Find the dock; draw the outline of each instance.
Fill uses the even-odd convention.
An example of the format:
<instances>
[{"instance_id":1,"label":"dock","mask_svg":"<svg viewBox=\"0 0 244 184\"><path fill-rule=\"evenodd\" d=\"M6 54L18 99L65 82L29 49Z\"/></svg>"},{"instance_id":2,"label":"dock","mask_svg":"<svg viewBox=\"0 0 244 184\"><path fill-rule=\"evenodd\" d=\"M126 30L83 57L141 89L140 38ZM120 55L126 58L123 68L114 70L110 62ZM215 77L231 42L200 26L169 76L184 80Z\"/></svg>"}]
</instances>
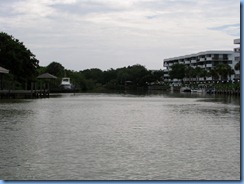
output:
<instances>
[{"instance_id":1,"label":"dock","mask_svg":"<svg viewBox=\"0 0 244 184\"><path fill-rule=\"evenodd\" d=\"M25 98L49 98L50 92L49 94L49 90L0 90L0 99L8 99Z\"/></svg>"}]
</instances>

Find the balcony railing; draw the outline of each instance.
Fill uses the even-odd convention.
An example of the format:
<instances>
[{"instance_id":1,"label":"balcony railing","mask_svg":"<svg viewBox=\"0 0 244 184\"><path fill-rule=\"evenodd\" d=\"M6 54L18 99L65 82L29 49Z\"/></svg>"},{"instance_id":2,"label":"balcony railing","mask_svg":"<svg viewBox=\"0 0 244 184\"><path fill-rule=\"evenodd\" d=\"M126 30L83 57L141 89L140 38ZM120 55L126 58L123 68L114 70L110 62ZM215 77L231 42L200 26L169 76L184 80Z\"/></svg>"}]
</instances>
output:
<instances>
[{"instance_id":1,"label":"balcony railing","mask_svg":"<svg viewBox=\"0 0 244 184\"><path fill-rule=\"evenodd\" d=\"M236 52L240 53L240 48L234 48L234 52Z\"/></svg>"},{"instance_id":2,"label":"balcony railing","mask_svg":"<svg viewBox=\"0 0 244 184\"><path fill-rule=\"evenodd\" d=\"M197 67L201 68L205 68L205 65L198 65Z\"/></svg>"},{"instance_id":3,"label":"balcony railing","mask_svg":"<svg viewBox=\"0 0 244 184\"><path fill-rule=\"evenodd\" d=\"M190 64L190 61L187 61L186 59L185 64Z\"/></svg>"},{"instance_id":4,"label":"balcony railing","mask_svg":"<svg viewBox=\"0 0 244 184\"><path fill-rule=\"evenodd\" d=\"M234 77L236 79L240 79L240 74L235 74Z\"/></svg>"},{"instance_id":5,"label":"balcony railing","mask_svg":"<svg viewBox=\"0 0 244 184\"><path fill-rule=\"evenodd\" d=\"M211 61L212 61L212 57L206 57L206 60Z\"/></svg>"},{"instance_id":6,"label":"balcony railing","mask_svg":"<svg viewBox=\"0 0 244 184\"><path fill-rule=\"evenodd\" d=\"M194 63L196 63L196 60L191 60L192 65Z\"/></svg>"},{"instance_id":7,"label":"balcony railing","mask_svg":"<svg viewBox=\"0 0 244 184\"><path fill-rule=\"evenodd\" d=\"M205 58L200 58L200 61L205 61Z\"/></svg>"},{"instance_id":8,"label":"balcony railing","mask_svg":"<svg viewBox=\"0 0 244 184\"><path fill-rule=\"evenodd\" d=\"M212 77L206 77L207 82L208 81L212 81Z\"/></svg>"}]
</instances>

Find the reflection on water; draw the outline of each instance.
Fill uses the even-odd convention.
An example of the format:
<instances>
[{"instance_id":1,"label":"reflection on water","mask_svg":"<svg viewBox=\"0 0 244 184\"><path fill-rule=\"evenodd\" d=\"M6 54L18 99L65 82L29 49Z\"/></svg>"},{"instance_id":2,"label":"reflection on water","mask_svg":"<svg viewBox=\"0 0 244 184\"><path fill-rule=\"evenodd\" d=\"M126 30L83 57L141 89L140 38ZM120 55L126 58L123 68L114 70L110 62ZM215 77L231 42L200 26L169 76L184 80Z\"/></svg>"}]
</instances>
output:
<instances>
[{"instance_id":1,"label":"reflection on water","mask_svg":"<svg viewBox=\"0 0 244 184\"><path fill-rule=\"evenodd\" d=\"M235 97L226 98L222 96L179 94L174 93L154 94L150 93L137 95L128 94L62 94L62 96L48 99L22 100L11 101L7 100L0 102L0 130L1 134L0 145L1 156L0 161L0 173L1 179L8 180L87 180L171 180L240 180L240 111L239 98Z\"/></svg>"}]
</instances>

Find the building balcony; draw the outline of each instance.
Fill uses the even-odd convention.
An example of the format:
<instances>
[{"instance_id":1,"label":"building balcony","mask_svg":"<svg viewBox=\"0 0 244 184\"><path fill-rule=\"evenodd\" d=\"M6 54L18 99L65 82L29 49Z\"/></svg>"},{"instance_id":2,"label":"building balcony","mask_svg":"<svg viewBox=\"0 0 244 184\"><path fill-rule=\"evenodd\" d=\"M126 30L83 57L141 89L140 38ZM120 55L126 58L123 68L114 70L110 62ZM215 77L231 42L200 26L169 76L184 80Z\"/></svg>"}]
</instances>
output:
<instances>
[{"instance_id":1,"label":"building balcony","mask_svg":"<svg viewBox=\"0 0 244 184\"><path fill-rule=\"evenodd\" d=\"M190 64L190 61L186 60L185 63L186 64Z\"/></svg>"},{"instance_id":2,"label":"building balcony","mask_svg":"<svg viewBox=\"0 0 244 184\"><path fill-rule=\"evenodd\" d=\"M228 58L212 58L212 60L217 61L228 61Z\"/></svg>"},{"instance_id":3,"label":"building balcony","mask_svg":"<svg viewBox=\"0 0 244 184\"><path fill-rule=\"evenodd\" d=\"M163 65L164 67L168 67L170 65L168 63L164 63Z\"/></svg>"},{"instance_id":4,"label":"building balcony","mask_svg":"<svg viewBox=\"0 0 244 184\"><path fill-rule=\"evenodd\" d=\"M240 79L240 74L235 74L234 77L236 79Z\"/></svg>"},{"instance_id":5,"label":"building balcony","mask_svg":"<svg viewBox=\"0 0 244 184\"><path fill-rule=\"evenodd\" d=\"M234 52L240 53L240 48L234 48Z\"/></svg>"},{"instance_id":6,"label":"building balcony","mask_svg":"<svg viewBox=\"0 0 244 184\"><path fill-rule=\"evenodd\" d=\"M212 57L206 57L207 62L208 61L212 61Z\"/></svg>"},{"instance_id":7,"label":"building balcony","mask_svg":"<svg viewBox=\"0 0 244 184\"><path fill-rule=\"evenodd\" d=\"M198 65L197 67L201 68L205 68L205 65Z\"/></svg>"},{"instance_id":8,"label":"building balcony","mask_svg":"<svg viewBox=\"0 0 244 184\"><path fill-rule=\"evenodd\" d=\"M208 68L213 67L213 65L211 64L206 64L207 69Z\"/></svg>"},{"instance_id":9,"label":"building balcony","mask_svg":"<svg viewBox=\"0 0 244 184\"><path fill-rule=\"evenodd\" d=\"M188 78L184 78L183 81L185 82L189 82L191 80Z\"/></svg>"},{"instance_id":10,"label":"building balcony","mask_svg":"<svg viewBox=\"0 0 244 184\"><path fill-rule=\"evenodd\" d=\"M240 61L240 57L235 57L235 61Z\"/></svg>"},{"instance_id":11,"label":"building balcony","mask_svg":"<svg viewBox=\"0 0 244 184\"><path fill-rule=\"evenodd\" d=\"M200 58L199 61L205 61L205 58Z\"/></svg>"},{"instance_id":12,"label":"building balcony","mask_svg":"<svg viewBox=\"0 0 244 184\"><path fill-rule=\"evenodd\" d=\"M200 80L198 81L204 81L204 78L202 77L198 79Z\"/></svg>"},{"instance_id":13,"label":"building balcony","mask_svg":"<svg viewBox=\"0 0 244 184\"><path fill-rule=\"evenodd\" d=\"M165 72L164 77L169 77L169 75L170 74L166 73Z\"/></svg>"},{"instance_id":14,"label":"building balcony","mask_svg":"<svg viewBox=\"0 0 244 184\"><path fill-rule=\"evenodd\" d=\"M191 60L191 62L192 64L198 62L195 60Z\"/></svg>"},{"instance_id":15,"label":"building balcony","mask_svg":"<svg viewBox=\"0 0 244 184\"><path fill-rule=\"evenodd\" d=\"M234 44L240 44L240 39L234 39Z\"/></svg>"},{"instance_id":16,"label":"building balcony","mask_svg":"<svg viewBox=\"0 0 244 184\"><path fill-rule=\"evenodd\" d=\"M208 81L212 81L212 77L206 77L207 82Z\"/></svg>"}]
</instances>

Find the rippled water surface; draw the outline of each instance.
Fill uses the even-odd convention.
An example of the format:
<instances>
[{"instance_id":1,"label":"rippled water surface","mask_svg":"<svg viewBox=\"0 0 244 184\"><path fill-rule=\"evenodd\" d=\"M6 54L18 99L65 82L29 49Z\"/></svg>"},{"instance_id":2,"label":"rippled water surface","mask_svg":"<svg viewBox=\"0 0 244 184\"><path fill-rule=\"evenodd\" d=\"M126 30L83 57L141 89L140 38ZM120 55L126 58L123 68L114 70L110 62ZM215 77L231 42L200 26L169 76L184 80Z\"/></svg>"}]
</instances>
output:
<instances>
[{"instance_id":1,"label":"rippled water surface","mask_svg":"<svg viewBox=\"0 0 244 184\"><path fill-rule=\"evenodd\" d=\"M147 95L111 94L64 94L56 98L25 100L0 100L0 107L0 178L6 180L240 180L240 109L239 98L221 96L217 97L209 96L170 94Z\"/></svg>"}]
</instances>

